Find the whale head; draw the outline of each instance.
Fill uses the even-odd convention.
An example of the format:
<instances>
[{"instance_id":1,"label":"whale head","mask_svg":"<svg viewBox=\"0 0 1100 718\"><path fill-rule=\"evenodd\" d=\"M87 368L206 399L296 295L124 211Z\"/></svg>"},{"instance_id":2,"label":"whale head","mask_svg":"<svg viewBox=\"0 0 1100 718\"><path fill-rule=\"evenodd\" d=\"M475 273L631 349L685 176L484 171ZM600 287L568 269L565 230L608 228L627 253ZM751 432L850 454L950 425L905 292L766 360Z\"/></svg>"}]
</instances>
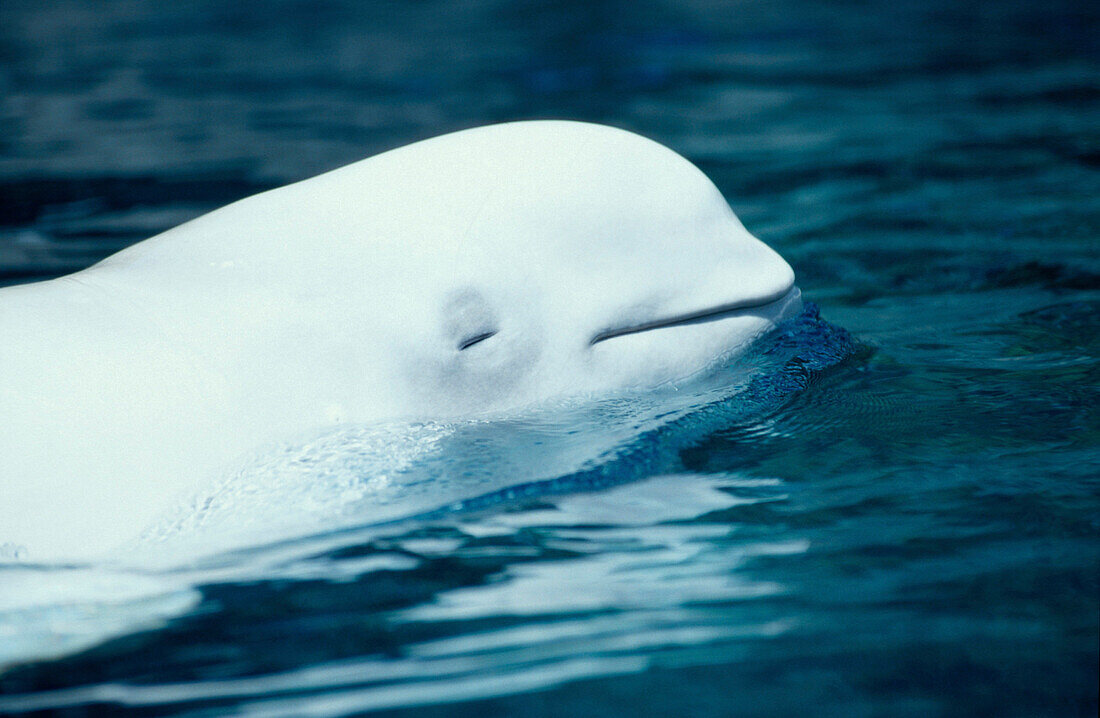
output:
<instances>
[{"instance_id":1,"label":"whale head","mask_svg":"<svg viewBox=\"0 0 1100 718\"><path fill-rule=\"evenodd\" d=\"M213 362L256 384L243 395L255 406L285 406L290 394L300 394L296 412L323 406L332 421L467 414L525 405L557 397L596 394L683 380L739 352L801 306L792 270L780 256L746 231L710 180L690 162L660 144L623 130L578 122L540 121L503 124L458 132L400 148L299 183L243 200L121 253L96 268L101 274L129 272L137 264L164 306L180 341L203 347Z\"/></svg>"},{"instance_id":2,"label":"whale head","mask_svg":"<svg viewBox=\"0 0 1100 718\"><path fill-rule=\"evenodd\" d=\"M751 342L801 307L788 263L746 231L712 183L692 164L665 147L625 131L575 122L523 122L468 130L409 145L298 183L247 198L130 247L84 271L52 281L0 289L0 402L16 422L0 435L5 475L26 477L5 488L0 540L30 547L36 557L82 555L115 545L164 509L167 502L225 474L247 454L335 426L485 416L578 397L602 397L686 380L742 353ZM118 522L118 505L125 505L131 521Z\"/></svg>"}]
</instances>

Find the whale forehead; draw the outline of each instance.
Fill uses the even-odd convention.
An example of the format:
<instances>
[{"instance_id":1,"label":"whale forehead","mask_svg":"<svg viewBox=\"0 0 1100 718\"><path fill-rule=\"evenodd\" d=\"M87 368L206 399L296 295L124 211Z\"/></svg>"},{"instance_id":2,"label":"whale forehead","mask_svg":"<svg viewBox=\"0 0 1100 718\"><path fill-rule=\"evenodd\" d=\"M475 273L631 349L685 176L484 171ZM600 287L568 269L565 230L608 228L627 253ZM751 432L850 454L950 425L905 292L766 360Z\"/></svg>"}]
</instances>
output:
<instances>
[{"instance_id":1,"label":"whale forehead","mask_svg":"<svg viewBox=\"0 0 1100 718\"><path fill-rule=\"evenodd\" d=\"M413 251L423 247L439 250L503 249L510 245L532 248L531 231L544 228L543 244L593 249L593 232L600 234L600 251L611 251L626 225L633 223L653 226L651 243L662 244L660 226L688 229L692 223L729 219L733 216L721 195L701 171L668 148L624 130L577 122L540 121L502 124L454 133L399 148L275 192L287 195L281 206L303 208L310 223L327 218L329 226L358 226L371 231L361 236L372 245L398 244Z\"/></svg>"},{"instance_id":2,"label":"whale forehead","mask_svg":"<svg viewBox=\"0 0 1100 718\"><path fill-rule=\"evenodd\" d=\"M694 237L696 245L714 241L708 230L716 223L737 222L721 194L700 170L670 149L632 133L610 127L565 121L545 121L502 124L456 133L420 143L378 157L421 186L430 174L444 204L456 204L471 211L468 225L456 228L463 234L455 238L463 249L567 250L573 257L618 251L635 255L639 250L676 248L685 234Z\"/></svg>"}]
</instances>

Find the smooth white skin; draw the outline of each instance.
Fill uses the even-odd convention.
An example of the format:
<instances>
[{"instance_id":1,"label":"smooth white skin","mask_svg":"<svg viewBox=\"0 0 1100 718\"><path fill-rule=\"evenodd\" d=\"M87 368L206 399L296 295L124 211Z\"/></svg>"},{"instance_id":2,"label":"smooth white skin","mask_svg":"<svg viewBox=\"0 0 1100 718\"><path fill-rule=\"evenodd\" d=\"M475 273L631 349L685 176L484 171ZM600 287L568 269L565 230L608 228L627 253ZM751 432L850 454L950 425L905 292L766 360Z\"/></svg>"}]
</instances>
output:
<instances>
[{"instance_id":1,"label":"smooth white skin","mask_svg":"<svg viewBox=\"0 0 1100 718\"><path fill-rule=\"evenodd\" d=\"M736 352L800 307L791 269L782 258L746 231L711 182L693 165L665 147L625 131L584 123L548 121L497 125L455 133L403 147L305 181L247 198L126 249L88 269L56 280L0 290L0 544L25 545L32 560L93 556L136 534L180 494L207 484L257 447L342 423L454 417L509 410L565 396L594 395L683 379ZM591 343L602 332L744 305L768 305L690 324L648 329ZM460 351L463 339L493 330L497 335Z\"/></svg>"}]
</instances>

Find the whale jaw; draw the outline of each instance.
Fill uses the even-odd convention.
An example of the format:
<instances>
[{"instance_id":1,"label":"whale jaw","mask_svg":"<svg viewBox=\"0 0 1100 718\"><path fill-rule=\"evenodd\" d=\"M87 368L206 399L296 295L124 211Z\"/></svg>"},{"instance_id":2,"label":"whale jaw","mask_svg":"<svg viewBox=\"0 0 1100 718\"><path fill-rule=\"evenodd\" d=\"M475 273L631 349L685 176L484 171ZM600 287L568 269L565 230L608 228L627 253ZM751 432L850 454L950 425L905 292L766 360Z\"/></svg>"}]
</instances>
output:
<instances>
[{"instance_id":1,"label":"whale jaw","mask_svg":"<svg viewBox=\"0 0 1100 718\"><path fill-rule=\"evenodd\" d=\"M779 292L762 297L739 300L699 310L603 330L594 335L588 344L592 345L617 337L671 327L708 323L738 316L755 315L768 318L781 314L785 316L789 315L788 306L797 301L800 307L800 290L792 284Z\"/></svg>"}]
</instances>

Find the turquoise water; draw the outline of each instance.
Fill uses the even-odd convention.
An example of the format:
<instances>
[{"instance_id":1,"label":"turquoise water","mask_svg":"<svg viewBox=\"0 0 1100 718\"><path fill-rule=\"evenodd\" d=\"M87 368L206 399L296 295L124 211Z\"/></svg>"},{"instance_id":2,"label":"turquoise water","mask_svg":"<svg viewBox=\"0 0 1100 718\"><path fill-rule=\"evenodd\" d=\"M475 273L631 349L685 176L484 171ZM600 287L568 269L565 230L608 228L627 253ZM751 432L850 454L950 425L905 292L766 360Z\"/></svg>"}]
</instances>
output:
<instances>
[{"instance_id":1,"label":"turquoise water","mask_svg":"<svg viewBox=\"0 0 1100 718\"><path fill-rule=\"evenodd\" d=\"M805 297L817 306L685 398L645 397L452 433L422 477L468 473L514 481L522 490L470 492L465 503L385 527L354 525L169 570L108 572L99 567L0 566L2 588L26 601L0 607L0 713L179 715L387 715L1012 716L1096 715L1100 594L1100 172L1100 49L1096 11L1080 3L677 3L318 3L143 5L6 1L0 9L0 275L5 284L62 274L220 204L416 139L477 124L536 116L604 121L656 138L697 162L714 180L747 226L792 262Z\"/></svg>"}]
</instances>

